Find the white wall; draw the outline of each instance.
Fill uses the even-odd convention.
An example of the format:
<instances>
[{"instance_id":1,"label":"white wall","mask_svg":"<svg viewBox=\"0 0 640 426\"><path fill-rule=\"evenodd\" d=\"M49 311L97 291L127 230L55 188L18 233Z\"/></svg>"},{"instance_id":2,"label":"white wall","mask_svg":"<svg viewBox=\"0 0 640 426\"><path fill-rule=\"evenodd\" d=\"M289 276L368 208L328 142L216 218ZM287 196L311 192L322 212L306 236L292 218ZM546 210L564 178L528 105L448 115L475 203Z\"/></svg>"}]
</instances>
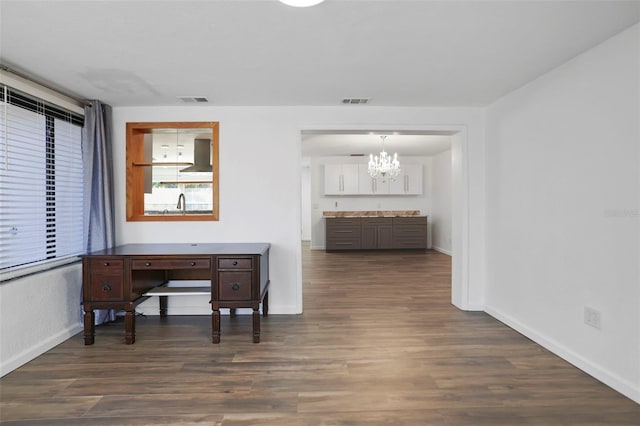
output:
<instances>
[{"instance_id":1,"label":"white wall","mask_svg":"<svg viewBox=\"0 0 640 426\"><path fill-rule=\"evenodd\" d=\"M331 108L309 107L242 107L228 108L195 106L191 107L122 107L113 109L114 131L114 161L116 180L116 199L120 201L116 209L117 242L121 244L139 242L189 242L268 241L273 244L270 263L272 284L270 303L272 313L293 314L302 312L301 249L301 129L361 129L433 131L454 129L459 132L453 139L456 150L452 163L462 171L456 175L462 188L458 202L462 205L458 227L454 229L454 244L459 244L458 266L454 265L454 284L452 293L456 306L466 309L477 309L482 300L484 280L484 247L480 246L484 233L484 131L482 110L478 108L413 108L339 107ZM220 221L187 223L125 222L125 124L129 121L220 121L221 193ZM0 368L3 375L32 359L82 330L80 312L81 266L76 264L0 284ZM169 305L169 314L210 314L208 298L171 298ZM157 301L153 298L137 307L142 313L157 314Z\"/></svg>"},{"instance_id":2,"label":"white wall","mask_svg":"<svg viewBox=\"0 0 640 426\"><path fill-rule=\"evenodd\" d=\"M311 187L310 164L303 164L301 171L301 222L302 231L301 237L303 241L311 241L311 199Z\"/></svg>"},{"instance_id":3,"label":"white wall","mask_svg":"<svg viewBox=\"0 0 640 426\"><path fill-rule=\"evenodd\" d=\"M452 255L452 153L450 149L433 157L433 181L432 185L433 197L433 204L432 213L430 218L432 233L432 244L433 248L446 254Z\"/></svg>"},{"instance_id":4,"label":"white wall","mask_svg":"<svg viewBox=\"0 0 640 426\"><path fill-rule=\"evenodd\" d=\"M459 281L453 289L464 295L457 298L457 307L477 307L482 299L484 275L483 250L476 242L482 241L484 219L484 134L482 109L476 108L388 108L367 106L363 107L235 107L181 106L177 107L118 107L113 109L116 199L121 201L116 210L117 240L119 244L141 242L193 242L266 241L272 243L270 309L275 314L293 314L302 312L301 248L301 129L384 129L430 131L456 128L463 134L465 181L471 195L466 216L468 223L461 232L461 241L469 235L479 239L469 244L460 244L468 252L460 255L465 259L464 266L472 273L458 274ZM129 121L220 121L220 220L216 222L125 222L125 123Z\"/></svg>"},{"instance_id":5,"label":"white wall","mask_svg":"<svg viewBox=\"0 0 640 426\"><path fill-rule=\"evenodd\" d=\"M419 210L423 216L430 216L432 209L432 157L406 156L401 158L401 164L421 164L423 173L423 194L419 195L324 195L324 165L329 164L356 164L367 163L368 157L333 156L329 157L311 157L311 224L312 228L311 243L311 249L325 249L325 219L323 219L323 211L343 211L406 210Z\"/></svg>"},{"instance_id":6,"label":"white wall","mask_svg":"<svg viewBox=\"0 0 640 426\"><path fill-rule=\"evenodd\" d=\"M6 374L59 344L82 330L81 319L81 263L77 263L10 281L0 284L0 334L1 338L0 351L0 375Z\"/></svg>"},{"instance_id":7,"label":"white wall","mask_svg":"<svg viewBox=\"0 0 640 426\"><path fill-rule=\"evenodd\" d=\"M488 312L619 391L640 402L640 275L639 271L640 127L640 27L636 25L496 102L487 109L487 277L486 308ZM602 328L598 330L583 323L585 305L596 309L602 313Z\"/></svg>"}]
</instances>

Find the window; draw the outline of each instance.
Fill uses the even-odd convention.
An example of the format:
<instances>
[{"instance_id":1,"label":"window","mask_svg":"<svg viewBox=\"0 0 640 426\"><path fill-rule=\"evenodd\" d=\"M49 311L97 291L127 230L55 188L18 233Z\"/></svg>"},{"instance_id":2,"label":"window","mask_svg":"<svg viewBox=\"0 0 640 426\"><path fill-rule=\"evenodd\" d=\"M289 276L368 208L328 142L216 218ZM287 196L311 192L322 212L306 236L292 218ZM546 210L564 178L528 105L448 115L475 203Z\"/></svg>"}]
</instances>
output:
<instances>
[{"instance_id":1,"label":"window","mask_svg":"<svg viewBox=\"0 0 640 426\"><path fill-rule=\"evenodd\" d=\"M0 87L0 273L4 274L11 271L59 259L73 257L84 252L83 212L84 208L83 195L82 132L83 116L70 112L30 95L6 86Z\"/></svg>"}]
</instances>

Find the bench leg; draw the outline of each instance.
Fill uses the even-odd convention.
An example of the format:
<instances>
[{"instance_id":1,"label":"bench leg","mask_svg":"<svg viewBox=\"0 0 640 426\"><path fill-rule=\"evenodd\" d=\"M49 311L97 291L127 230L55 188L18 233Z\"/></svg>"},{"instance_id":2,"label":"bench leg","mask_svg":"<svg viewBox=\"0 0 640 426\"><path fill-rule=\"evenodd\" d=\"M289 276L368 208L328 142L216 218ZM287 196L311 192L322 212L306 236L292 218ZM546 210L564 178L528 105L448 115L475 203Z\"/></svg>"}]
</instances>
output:
<instances>
[{"instance_id":1,"label":"bench leg","mask_svg":"<svg viewBox=\"0 0 640 426\"><path fill-rule=\"evenodd\" d=\"M263 307L262 312L263 310L263 316L266 317L268 316L268 308L269 304L268 302L269 298L269 294L267 290L263 299Z\"/></svg>"},{"instance_id":2,"label":"bench leg","mask_svg":"<svg viewBox=\"0 0 640 426\"><path fill-rule=\"evenodd\" d=\"M159 304L160 316L161 318L165 318L167 317L168 297L169 296L159 296Z\"/></svg>"}]
</instances>

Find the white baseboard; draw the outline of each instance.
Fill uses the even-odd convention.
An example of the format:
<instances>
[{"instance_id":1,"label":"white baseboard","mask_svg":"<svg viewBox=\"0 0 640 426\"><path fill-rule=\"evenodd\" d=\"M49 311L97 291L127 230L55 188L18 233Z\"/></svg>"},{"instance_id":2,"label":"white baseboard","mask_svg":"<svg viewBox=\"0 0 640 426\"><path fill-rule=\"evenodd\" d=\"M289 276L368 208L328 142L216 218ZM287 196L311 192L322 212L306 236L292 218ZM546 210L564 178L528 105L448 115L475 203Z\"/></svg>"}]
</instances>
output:
<instances>
[{"instance_id":1,"label":"white baseboard","mask_svg":"<svg viewBox=\"0 0 640 426\"><path fill-rule=\"evenodd\" d=\"M440 247L434 246L433 245L432 249L444 254L449 255L447 256L452 256L452 251L450 250L444 249Z\"/></svg>"},{"instance_id":2,"label":"white baseboard","mask_svg":"<svg viewBox=\"0 0 640 426\"><path fill-rule=\"evenodd\" d=\"M522 334L593 377L636 402L640 404L640 387L623 378L620 377L597 365L556 341L548 338L512 317L503 313L499 310L489 306L485 306L485 312L506 325Z\"/></svg>"},{"instance_id":3,"label":"white baseboard","mask_svg":"<svg viewBox=\"0 0 640 426\"><path fill-rule=\"evenodd\" d=\"M11 358L0 365L0 377L5 375L25 364L65 341L78 333L83 331L83 324L79 322L75 324L44 341L40 342L35 346Z\"/></svg>"},{"instance_id":4,"label":"white baseboard","mask_svg":"<svg viewBox=\"0 0 640 426\"><path fill-rule=\"evenodd\" d=\"M485 311L485 307L484 305L468 304L464 310L467 311L472 311L483 312Z\"/></svg>"}]
</instances>

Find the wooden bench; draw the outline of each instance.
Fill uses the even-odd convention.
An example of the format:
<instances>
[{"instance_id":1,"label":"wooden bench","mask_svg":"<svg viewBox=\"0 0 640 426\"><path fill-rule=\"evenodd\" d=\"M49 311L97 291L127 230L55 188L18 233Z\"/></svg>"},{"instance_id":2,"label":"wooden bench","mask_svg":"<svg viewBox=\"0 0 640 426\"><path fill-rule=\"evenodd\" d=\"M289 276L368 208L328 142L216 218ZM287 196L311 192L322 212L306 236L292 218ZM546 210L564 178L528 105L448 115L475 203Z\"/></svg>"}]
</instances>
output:
<instances>
[{"instance_id":1,"label":"wooden bench","mask_svg":"<svg viewBox=\"0 0 640 426\"><path fill-rule=\"evenodd\" d=\"M160 316L163 318L167 317L168 296L181 296L204 295L211 295L211 286L173 286L169 284L167 284L151 289L141 296L150 297L155 296L159 297ZM235 318L236 308L229 308L230 316Z\"/></svg>"},{"instance_id":2,"label":"wooden bench","mask_svg":"<svg viewBox=\"0 0 640 426\"><path fill-rule=\"evenodd\" d=\"M167 317L168 296L182 296L203 295L207 295L211 296L211 286L173 286L166 284L161 286L153 288L142 295L147 297L154 296L159 297L160 316L163 318Z\"/></svg>"}]
</instances>

